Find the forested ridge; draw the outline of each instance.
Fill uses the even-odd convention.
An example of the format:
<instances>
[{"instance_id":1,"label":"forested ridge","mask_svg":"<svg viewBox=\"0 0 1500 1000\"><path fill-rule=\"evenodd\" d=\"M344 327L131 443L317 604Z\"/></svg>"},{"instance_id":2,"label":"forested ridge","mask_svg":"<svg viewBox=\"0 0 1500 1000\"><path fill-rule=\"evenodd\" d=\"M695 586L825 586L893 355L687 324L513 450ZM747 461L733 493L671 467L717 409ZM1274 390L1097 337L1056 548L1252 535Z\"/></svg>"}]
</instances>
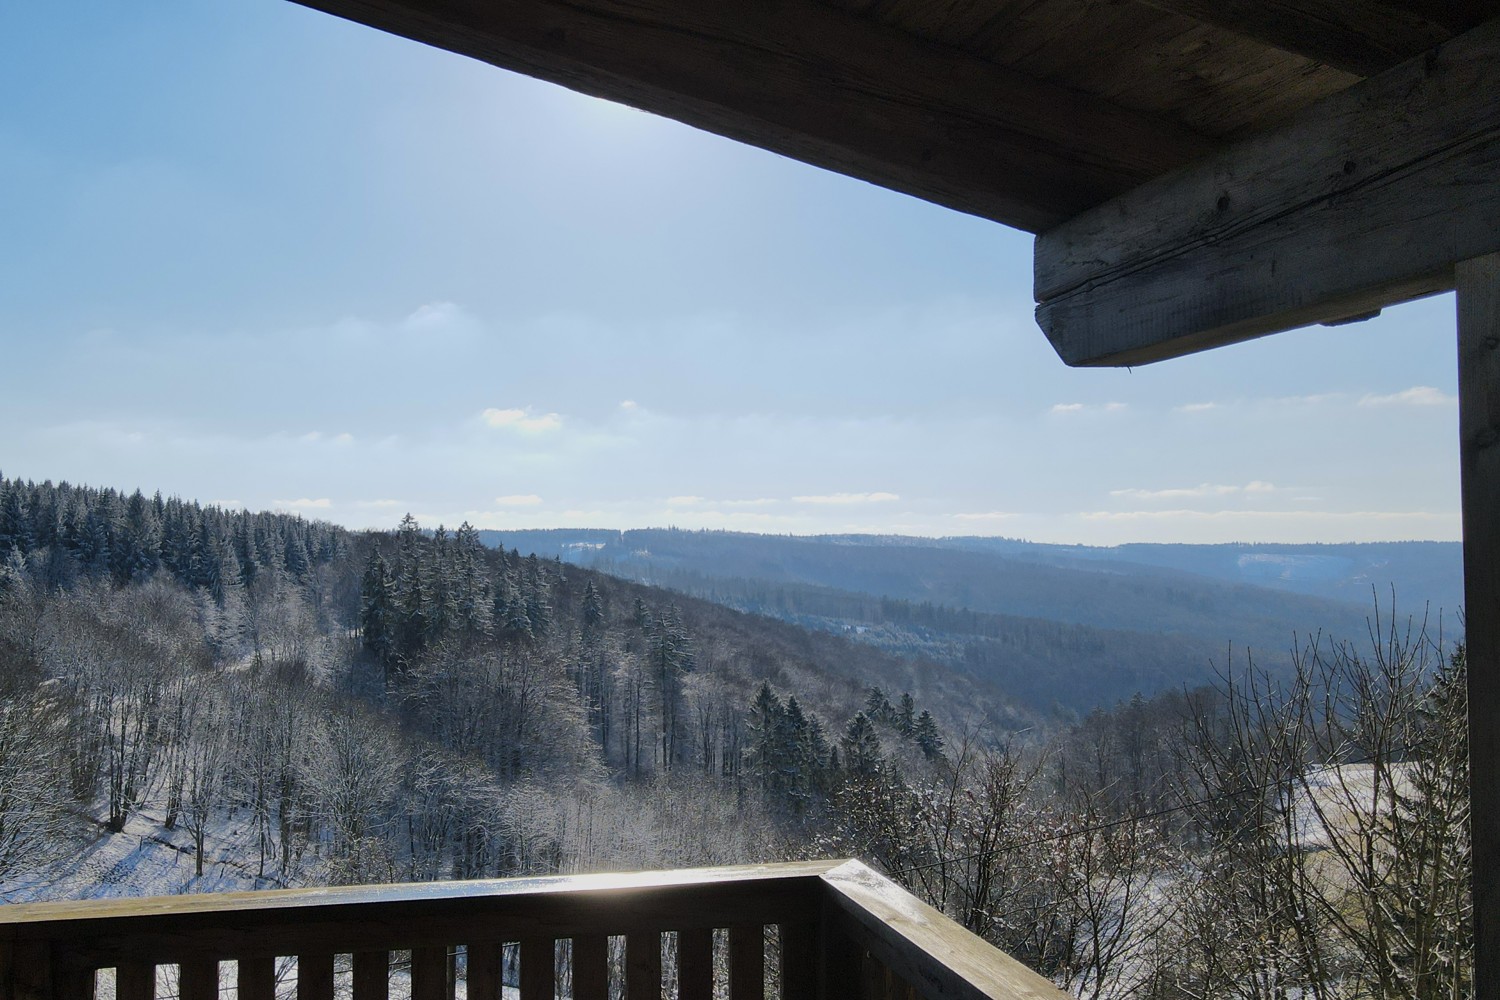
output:
<instances>
[{"instance_id":1,"label":"forested ridge","mask_svg":"<svg viewBox=\"0 0 1500 1000\"><path fill-rule=\"evenodd\" d=\"M1205 684L1231 659L1252 650L1261 667L1287 677L1293 670L1291 651L1308 634L1359 641L1368 636L1373 601L1427 618L1434 631L1461 632L1454 604L1440 603L1462 584L1456 544L1392 543L1364 546L1124 546L1117 550L983 538L931 539L875 535L775 536L728 531L553 529L516 532L522 546L575 563L815 628L837 632L898 655L924 657L1004 689L1008 697L1038 715L1072 720L1138 691L1149 694Z\"/></svg>"},{"instance_id":2,"label":"forested ridge","mask_svg":"<svg viewBox=\"0 0 1500 1000\"><path fill-rule=\"evenodd\" d=\"M235 866L266 884L476 876L764 859L799 853L812 799L826 800L841 781L846 741L869 764L875 728L859 714L872 687L908 693L923 735L882 725L890 750L919 771L939 755L938 723L1021 727L1031 720L1006 708L999 693L933 666L538 557L481 546L473 528L425 530L408 517L396 532L351 532L291 515L230 511L157 495L0 479L0 664L13 739L0 744L8 787L0 798L0 870L22 898L85 890L37 862L101 828L108 834L151 827L189 836L198 879L218 828L241 830ZM766 693L779 708L768 723Z\"/></svg>"},{"instance_id":3,"label":"forested ridge","mask_svg":"<svg viewBox=\"0 0 1500 1000\"><path fill-rule=\"evenodd\" d=\"M1464 659L1407 621L1378 620L1371 649L1314 641L1295 652L1291 672L1226 671L1215 686L1122 699L1067 726L1044 727L972 675L481 541L472 527L425 529L409 517L393 532L352 532L289 515L229 511L173 498L0 478L0 891L5 899L530 874L839 856L863 857L963 924L1086 999L1461 998L1470 982ZM968 613L907 604L885 612L915 625ZM151 879L142 874L164 844L174 859Z\"/></svg>"}]
</instances>

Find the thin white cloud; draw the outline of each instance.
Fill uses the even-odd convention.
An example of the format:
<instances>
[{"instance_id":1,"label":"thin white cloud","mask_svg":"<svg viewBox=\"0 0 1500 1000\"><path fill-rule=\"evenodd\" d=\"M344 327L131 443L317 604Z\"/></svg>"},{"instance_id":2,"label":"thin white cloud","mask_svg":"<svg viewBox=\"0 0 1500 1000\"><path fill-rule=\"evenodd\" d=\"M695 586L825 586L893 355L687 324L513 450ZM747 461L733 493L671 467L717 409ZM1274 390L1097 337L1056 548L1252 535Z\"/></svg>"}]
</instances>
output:
<instances>
[{"instance_id":1,"label":"thin white cloud","mask_svg":"<svg viewBox=\"0 0 1500 1000\"><path fill-rule=\"evenodd\" d=\"M1118 489L1110 491L1111 496L1153 500L1166 499L1198 498L1244 494L1267 494L1276 492L1278 488L1273 483L1257 480L1244 485L1211 484L1206 483L1193 487L1160 489L1154 490L1135 488Z\"/></svg>"},{"instance_id":2,"label":"thin white cloud","mask_svg":"<svg viewBox=\"0 0 1500 1000\"><path fill-rule=\"evenodd\" d=\"M990 512L975 512L957 513L952 516L957 519L968 521L996 521L1010 519L1017 517L1017 513L1000 511L992 511Z\"/></svg>"},{"instance_id":3,"label":"thin white cloud","mask_svg":"<svg viewBox=\"0 0 1500 1000\"><path fill-rule=\"evenodd\" d=\"M489 427L500 429L510 429L530 433L554 431L562 427L562 418L558 413L535 414L530 407L524 409L518 408L486 408L480 416Z\"/></svg>"},{"instance_id":4,"label":"thin white cloud","mask_svg":"<svg viewBox=\"0 0 1500 1000\"><path fill-rule=\"evenodd\" d=\"M1383 395L1367 394L1359 400L1359 406L1421 406L1428 407L1457 405L1457 398L1431 386L1419 385L1397 392Z\"/></svg>"},{"instance_id":5,"label":"thin white cloud","mask_svg":"<svg viewBox=\"0 0 1500 1000\"><path fill-rule=\"evenodd\" d=\"M403 506L403 501L397 499L383 498L357 501L356 506L363 508L375 508L379 509L392 508Z\"/></svg>"},{"instance_id":6,"label":"thin white cloud","mask_svg":"<svg viewBox=\"0 0 1500 1000\"><path fill-rule=\"evenodd\" d=\"M1087 404L1078 402L1053 404L1049 412L1056 414L1107 413L1119 413L1128 409L1128 404L1121 402L1108 402L1101 404Z\"/></svg>"},{"instance_id":7,"label":"thin white cloud","mask_svg":"<svg viewBox=\"0 0 1500 1000\"><path fill-rule=\"evenodd\" d=\"M295 500L273 499L273 505L280 508L295 509L327 509L332 507L332 501L328 498L300 498Z\"/></svg>"},{"instance_id":8,"label":"thin white cloud","mask_svg":"<svg viewBox=\"0 0 1500 1000\"><path fill-rule=\"evenodd\" d=\"M534 494L501 495L494 498L494 502L503 506L536 506L543 502L541 496Z\"/></svg>"},{"instance_id":9,"label":"thin white cloud","mask_svg":"<svg viewBox=\"0 0 1500 1000\"><path fill-rule=\"evenodd\" d=\"M621 410L632 411L639 409L639 405L635 400L627 399L620 402L619 407Z\"/></svg>"},{"instance_id":10,"label":"thin white cloud","mask_svg":"<svg viewBox=\"0 0 1500 1000\"><path fill-rule=\"evenodd\" d=\"M687 495L667 497L667 504L672 507L691 506L696 506L706 503L705 498L699 496Z\"/></svg>"},{"instance_id":11,"label":"thin white cloud","mask_svg":"<svg viewBox=\"0 0 1500 1000\"><path fill-rule=\"evenodd\" d=\"M900 499L898 494L887 492L853 493L842 492L833 494L793 496L794 502L809 504L856 504L886 502L896 501Z\"/></svg>"},{"instance_id":12,"label":"thin white cloud","mask_svg":"<svg viewBox=\"0 0 1500 1000\"><path fill-rule=\"evenodd\" d=\"M1179 405L1173 408L1173 412L1184 413L1197 413L1210 411L1220 408L1220 404L1215 402L1199 402Z\"/></svg>"},{"instance_id":13,"label":"thin white cloud","mask_svg":"<svg viewBox=\"0 0 1500 1000\"><path fill-rule=\"evenodd\" d=\"M1443 522L1458 519L1458 513L1422 511L1353 511L1343 512L1298 510L1294 511L1262 511L1228 510L1206 511L1183 509L1166 510L1104 511L1082 512L1077 516L1088 521L1193 520L1232 520L1236 519L1278 521L1312 520L1333 522L1350 521L1385 521L1408 520Z\"/></svg>"}]
</instances>

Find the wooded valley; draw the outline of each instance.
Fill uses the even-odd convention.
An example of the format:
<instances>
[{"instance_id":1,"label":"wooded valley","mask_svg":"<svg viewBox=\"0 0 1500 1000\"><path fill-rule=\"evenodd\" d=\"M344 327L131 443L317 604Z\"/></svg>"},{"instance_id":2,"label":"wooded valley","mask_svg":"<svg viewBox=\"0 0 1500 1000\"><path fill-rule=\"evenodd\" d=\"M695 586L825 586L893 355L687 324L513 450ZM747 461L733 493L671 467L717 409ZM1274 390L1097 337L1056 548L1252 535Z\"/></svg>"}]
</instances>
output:
<instances>
[{"instance_id":1,"label":"wooded valley","mask_svg":"<svg viewBox=\"0 0 1500 1000\"><path fill-rule=\"evenodd\" d=\"M1319 641L1304 646L1275 674L1226 663L1215 685L1130 697L1059 721L1005 691L1001 672L951 670L916 648L912 656L483 542L472 527L426 529L408 517L395 532L354 532L288 515L230 511L157 495L0 479L0 892L9 901L121 893L458 878L848 856L876 865L967 926L1083 997L1450 997L1468 981L1469 965L1463 657L1415 625L1383 618L1369 648ZM82 861L114 844L130 859L166 844L183 860L166 882L123 860L100 877ZM972 633L1014 625L953 608L901 604L881 611L890 619L962 618ZM1066 646L1054 665L1028 659L1026 670L1065 669ZM808 591L799 600L850 598Z\"/></svg>"}]
</instances>

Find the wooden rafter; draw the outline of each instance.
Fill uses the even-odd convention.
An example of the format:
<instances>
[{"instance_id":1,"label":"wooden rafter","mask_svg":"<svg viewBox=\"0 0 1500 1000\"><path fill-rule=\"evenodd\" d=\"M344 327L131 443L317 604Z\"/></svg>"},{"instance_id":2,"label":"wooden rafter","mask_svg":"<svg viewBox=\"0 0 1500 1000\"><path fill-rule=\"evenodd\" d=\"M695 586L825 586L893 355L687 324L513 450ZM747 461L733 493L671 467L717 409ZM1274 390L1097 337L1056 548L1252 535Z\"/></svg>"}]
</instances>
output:
<instances>
[{"instance_id":1,"label":"wooden rafter","mask_svg":"<svg viewBox=\"0 0 1500 1000\"><path fill-rule=\"evenodd\" d=\"M468 56L686 122L701 128L995 221L1036 232L1211 151L1217 143L1166 120L1123 108L812 0L571 0L497 0L483 4L458 0L298 0L309 6Z\"/></svg>"},{"instance_id":2,"label":"wooden rafter","mask_svg":"<svg viewBox=\"0 0 1500 1000\"><path fill-rule=\"evenodd\" d=\"M1260 135L1094 209L1037 238L1035 264L1036 318L1063 359L1071 365L1120 365L1146 363L1299 326L1366 315L1392 303L1451 289L1456 262L1500 250L1500 32L1499 18L1407 63L1320 102L1284 126Z\"/></svg>"},{"instance_id":3,"label":"wooden rafter","mask_svg":"<svg viewBox=\"0 0 1500 1000\"><path fill-rule=\"evenodd\" d=\"M1286 51L1293 52L1363 76L1372 76L1432 47L1496 14L1493 4L1450 2L1387 3L1377 0L1139 0L1150 6L1212 24Z\"/></svg>"}]
</instances>

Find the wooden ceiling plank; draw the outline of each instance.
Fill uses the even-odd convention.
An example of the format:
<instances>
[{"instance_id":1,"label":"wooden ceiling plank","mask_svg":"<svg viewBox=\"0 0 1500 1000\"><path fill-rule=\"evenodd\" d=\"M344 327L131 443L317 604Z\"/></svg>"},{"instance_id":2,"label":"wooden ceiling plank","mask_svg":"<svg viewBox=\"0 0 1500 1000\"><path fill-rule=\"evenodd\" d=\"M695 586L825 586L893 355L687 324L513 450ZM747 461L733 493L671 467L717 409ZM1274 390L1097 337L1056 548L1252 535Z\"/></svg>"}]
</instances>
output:
<instances>
[{"instance_id":1,"label":"wooden ceiling plank","mask_svg":"<svg viewBox=\"0 0 1500 1000\"><path fill-rule=\"evenodd\" d=\"M1373 76L1452 37L1453 33L1444 22L1427 16L1420 4L1392 4L1358 0L1139 0L1152 7L1198 20L1362 76ZM1490 5L1489 17L1499 12Z\"/></svg>"},{"instance_id":2,"label":"wooden ceiling plank","mask_svg":"<svg viewBox=\"0 0 1500 1000\"><path fill-rule=\"evenodd\" d=\"M1500 42L1498 18L1388 72L1321 101L1285 124L1088 211L1037 238L1035 264L1036 319L1069 365L1134 365L1171 357L1299 326L1366 314L1392 303L1451 289L1455 262L1500 250Z\"/></svg>"},{"instance_id":3,"label":"wooden ceiling plank","mask_svg":"<svg viewBox=\"0 0 1500 1000\"><path fill-rule=\"evenodd\" d=\"M1165 119L1133 112L811 0L492 0L296 0L309 6L493 64L636 107L995 221L1036 232L1214 149L1216 143Z\"/></svg>"}]
</instances>

